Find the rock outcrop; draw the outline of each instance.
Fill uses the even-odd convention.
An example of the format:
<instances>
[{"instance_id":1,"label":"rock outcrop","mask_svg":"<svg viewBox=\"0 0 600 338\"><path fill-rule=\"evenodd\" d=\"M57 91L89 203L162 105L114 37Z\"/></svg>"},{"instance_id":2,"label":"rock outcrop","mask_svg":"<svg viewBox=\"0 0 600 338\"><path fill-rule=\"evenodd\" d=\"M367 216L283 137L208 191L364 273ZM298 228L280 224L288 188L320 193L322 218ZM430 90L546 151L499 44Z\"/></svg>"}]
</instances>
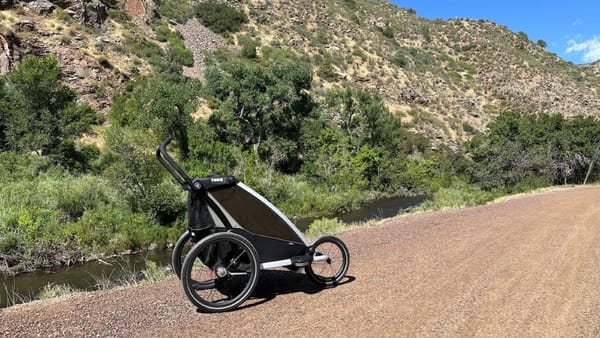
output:
<instances>
[{"instance_id":1,"label":"rock outcrop","mask_svg":"<svg viewBox=\"0 0 600 338\"><path fill-rule=\"evenodd\" d=\"M8 42L4 36L0 35L0 75L2 75L9 71L11 67L12 61L12 54L10 46L9 47Z\"/></svg>"},{"instance_id":2,"label":"rock outcrop","mask_svg":"<svg viewBox=\"0 0 600 338\"><path fill-rule=\"evenodd\" d=\"M63 1L64 5L70 5L64 9L65 11L70 14L73 18L79 22L87 24L92 26L99 27L103 24L107 17L108 13L107 8L105 4L98 0L92 0L88 1L82 0L74 1L71 5L68 1Z\"/></svg>"},{"instance_id":3,"label":"rock outcrop","mask_svg":"<svg viewBox=\"0 0 600 338\"><path fill-rule=\"evenodd\" d=\"M145 32L149 35L153 35L152 29L150 25L154 19L158 16L156 5L152 0L124 0L124 8L127 13L131 16L133 22Z\"/></svg>"}]
</instances>

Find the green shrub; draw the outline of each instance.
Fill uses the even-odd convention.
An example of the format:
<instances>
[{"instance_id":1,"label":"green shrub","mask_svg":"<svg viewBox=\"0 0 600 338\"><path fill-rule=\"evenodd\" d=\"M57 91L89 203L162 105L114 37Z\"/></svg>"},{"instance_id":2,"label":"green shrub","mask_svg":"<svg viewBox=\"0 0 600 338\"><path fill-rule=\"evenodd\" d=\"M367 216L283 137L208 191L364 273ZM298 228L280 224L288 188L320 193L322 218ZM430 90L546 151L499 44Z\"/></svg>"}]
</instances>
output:
<instances>
[{"instance_id":1,"label":"green shrub","mask_svg":"<svg viewBox=\"0 0 600 338\"><path fill-rule=\"evenodd\" d=\"M332 219L324 218L315 221L310 225L309 225L308 229L305 234L309 237L315 237L324 235L329 234L336 234L344 229L346 226L345 224L336 218Z\"/></svg>"},{"instance_id":2,"label":"green shrub","mask_svg":"<svg viewBox=\"0 0 600 338\"><path fill-rule=\"evenodd\" d=\"M179 23L184 23L193 16L194 11L190 0L156 0L155 2L158 8L158 12L164 17L174 20Z\"/></svg>"},{"instance_id":3,"label":"green shrub","mask_svg":"<svg viewBox=\"0 0 600 338\"><path fill-rule=\"evenodd\" d=\"M422 203L417 209L420 210L440 210L452 208L459 208L479 205L487 203L497 197L497 195L492 193L483 191L479 187L462 182L457 182L449 188L442 188L433 194L432 198Z\"/></svg>"},{"instance_id":4,"label":"green shrub","mask_svg":"<svg viewBox=\"0 0 600 338\"><path fill-rule=\"evenodd\" d=\"M332 192L329 186L313 182L302 181L296 177L284 175L278 176L270 179L270 187L260 188L265 191L265 196L279 207L287 215L291 217L306 217L345 212L352 210L358 207L361 203L367 199L369 195L367 191L347 188L347 190ZM260 182L262 186L266 185L265 182Z\"/></svg>"},{"instance_id":5,"label":"green shrub","mask_svg":"<svg viewBox=\"0 0 600 338\"><path fill-rule=\"evenodd\" d=\"M48 170L51 166L50 162L48 158L31 154L20 154L10 151L0 152L0 182L13 182L22 179L27 180L31 180L39 174Z\"/></svg>"},{"instance_id":6,"label":"green shrub","mask_svg":"<svg viewBox=\"0 0 600 338\"><path fill-rule=\"evenodd\" d=\"M172 31L167 24L163 23L161 23L161 24L155 27L155 39L161 42L166 42L171 39L175 36L180 35L177 33Z\"/></svg>"},{"instance_id":7,"label":"green shrub","mask_svg":"<svg viewBox=\"0 0 600 338\"><path fill-rule=\"evenodd\" d=\"M162 52L161 48L157 45L144 37L136 37L126 34L124 37L124 44L128 51L139 57L144 58L150 58L154 56L161 56Z\"/></svg>"},{"instance_id":8,"label":"green shrub","mask_svg":"<svg viewBox=\"0 0 600 338\"><path fill-rule=\"evenodd\" d=\"M168 229L154 225L151 219L143 214L136 214L126 209L109 208L105 209L86 211L80 219L75 223L66 224L65 233L68 237L74 238L79 248L86 253L106 253L110 254L123 252L129 250L137 250L145 248L151 244L159 241L163 241Z\"/></svg>"},{"instance_id":9,"label":"green shrub","mask_svg":"<svg viewBox=\"0 0 600 338\"><path fill-rule=\"evenodd\" d=\"M247 16L242 12L226 4L214 3L200 3L195 8L195 14L204 25L216 33L233 33L237 32L241 29L242 25L248 22Z\"/></svg>"},{"instance_id":10,"label":"green shrub","mask_svg":"<svg viewBox=\"0 0 600 338\"><path fill-rule=\"evenodd\" d=\"M144 199L140 200L140 205L141 209L147 212L154 217L159 224L164 225L168 225L185 216L186 206L183 190L177 185L170 182L165 182L149 189L149 193Z\"/></svg>"},{"instance_id":11,"label":"green shrub","mask_svg":"<svg viewBox=\"0 0 600 338\"><path fill-rule=\"evenodd\" d=\"M392 63L398 66L403 68L407 66L408 62L407 58L400 52L399 51L395 53L392 58Z\"/></svg>"},{"instance_id":12,"label":"green shrub","mask_svg":"<svg viewBox=\"0 0 600 338\"><path fill-rule=\"evenodd\" d=\"M333 81L337 80L338 76L329 58L328 58L324 60L324 61L319 67L317 71L317 75L323 79L329 81Z\"/></svg>"},{"instance_id":13,"label":"green shrub","mask_svg":"<svg viewBox=\"0 0 600 338\"><path fill-rule=\"evenodd\" d=\"M126 24L130 22L131 19L129 15L125 10L117 9L110 8L108 11L108 17L122 24Z\"/></svg>"},{"instance_id":14,"label":"green shrub","mask_svg":"<svg viewBox=\"0 0 600 338\"><path fill-rule=\"evenodd\" d=\"M141 272L143 276L143 282L152 283L160 281L165 279L173 275L163 266L159 266L156 262L150 261L146 261L146 268Z\"/></svg>"},{"instance_id":15,"label":"green shrub","mask_svg":"<svg viewBox=\"0 0 600 338\"><path fill-rule=\"evenodd\" d=\"M505 190L507 193L512 194L522 193L550 186L549 182L543 178L532 175L529 175L519 182L515 186L511 187L507 187Z\"/></svg>"},{"instance_id":16,"label":"green shrub","mask_svg":"<svg viewBox=\"0 0 600 338\"><path fill-rule=\"evenodd\" d=\"M176 64L185 66L190 67L194 65L194 58L192 52L186 48L182 40L175 40L171 39L168 49L169 58Z\"/></svg>"},{"instance_id":17,"label":"green shrub","mask_svg":"<svg viewBox=\"0 0 600 338\"><path fill-rule=\"evenodd\" d=\"M547 47L547 42L545 40L539 39L536 43L538 46L544 49Z\"/></svg>"},{"instance_id":18,"label":"green shrub","mask_svg":"<svg viewBox=\"0 0 600 338\"><path fill-rule=\"evenodd\" d=\"M472 134L476 134L477 132L477 130L472 126L468 123L467 122L463 122L462 124L463 130L467 133Z\"/></svg>"},{"instance_id":19,"label":"green shrub","mask_svg":"<svg viewBox=\"0 0 600 338\"><path fill-rule=\"evenodd\" d=\"M52 54L40 58L30 55L23 59L19 65L3 76L6 85L2 86L5 92L2 102L0 146L20 153L34 153L51 156L56 155L61 156L60 151L63 147L73 143L75 138L82 135L91 129L91 125L99 122L100 116L87 105L77 103L77 93L62 83L62 73L58 58Z\"/></svg>"},{"instance_id":20,"label":"green shrub","mask_svg":"<svg viewBox=\"0 0 600 338\"><path fill-rule=\"evenodd\" d=\"M317 38L317 40L320 44L325 45L329 43L330 43L330 39L329 35L325 30L321 29L319 29L316 36Z\"/></svg>"},{"instance_id":21,"label":"green shrub","mask_svg":"<svg viewBox=\"0 0 600 338\"><path fill-rule=\"evenodd\" d=\"M79 291L77 289L67 284L56 284L50 283L45 286L38 294L36 298L41 300L67 296Z\"/></svg>"},{"instance_id":22,"label":"green shrub","mask_svg":"<svg viewBox=\"0 0 600 338\"><path fill-rule=\"evenodd\" d=\"M71 43L71 38L65 35L64 35L60 37L60 40L61 44L66 45L67 45Z\"/></svg>"},{"instance_id":23,"label":"green shrub","mask_svg":"<svg viewBox=\"0 0 600 338\"><path fill-rule=\"evenodd\" d=\"M98 177L88 175L79 177L66 177L56 181L47 190L48 197L54 200L58 209L68 215L71 221L76 221L87 210L97 209L108 205L113 200L117 199L117 192L104 180Z\"/></svg>"},{"instance_id":24,"label":"green shrub","mask_svg":"<svg viewBox=\"0 0 600 338\"><path fill-rule=\"evenodd\" d=\"M521 31L516 34L522 39L526 41L529 41L529 37L528 36L525 32Z\"/></svg>"},{"instance_id":25,"label":"green shrub","mask_svg":"<svg viewBox=\"0 0 600 338\"><path fill-rule=\"evenodd\" d=\"M243 58L253 59L257 58L257 49L259 45L256 41L249 37L245 36L239 38L239 41L242 47L240 51L240 56L245 57Z\"/></svg>"},{"instance_id":26,"label":"green shrub","mask_svg":"<svg viewBox=\"0 0 600 338\"><path fill-rule=\"evenodd\" d=\"M111 69L112 67L111 63L110 62L106 56L102 55L97 58L97 60L98 64L105 68Z\"/></svg>"},{"instance_id":27,"label":"green shrub","mask_svg":"<svg viewBox=\"0 0 600 338\"><path fill-rule=\"evenodd\" d=\"M392 27L389 26L382 29L381 28L381 32L384 37L392 39L393 38L395 33Z\"/></svg>"}]
</instances>

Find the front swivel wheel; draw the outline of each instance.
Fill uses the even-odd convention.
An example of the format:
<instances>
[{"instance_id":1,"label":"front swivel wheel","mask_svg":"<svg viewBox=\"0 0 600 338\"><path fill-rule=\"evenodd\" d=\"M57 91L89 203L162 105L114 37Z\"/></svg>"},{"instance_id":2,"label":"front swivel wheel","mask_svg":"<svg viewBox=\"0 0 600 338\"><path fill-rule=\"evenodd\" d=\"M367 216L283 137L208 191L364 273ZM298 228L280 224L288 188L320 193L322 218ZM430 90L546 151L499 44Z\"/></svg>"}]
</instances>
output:
<instances>
[{"instance_id":1,"label":"front swivel wheel","mask_svg":"<svg viewBox=\"0 0 600 338\"><path fill-rule=\"evenodd\" d=\"M305 267L305 271L310 280L322 287L329 287L335 285L340 282L347 272L349 267L349 252L345 244L339 238L332 236L324 236L316 240L311 247L314 251L313 260L311 264Z\"/></svg>"}]
</instances>

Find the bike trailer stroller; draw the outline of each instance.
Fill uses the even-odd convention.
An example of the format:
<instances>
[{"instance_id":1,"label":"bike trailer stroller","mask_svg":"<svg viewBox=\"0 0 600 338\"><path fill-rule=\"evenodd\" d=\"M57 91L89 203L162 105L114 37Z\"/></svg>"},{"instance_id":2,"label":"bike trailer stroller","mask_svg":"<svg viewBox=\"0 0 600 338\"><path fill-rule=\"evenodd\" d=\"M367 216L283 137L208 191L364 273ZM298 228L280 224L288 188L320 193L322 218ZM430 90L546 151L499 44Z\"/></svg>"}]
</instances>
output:
<instances>
[{"instance_id":1,"label":"bike trailer stroller","mask_svg":"<svg viewBox=\"0 0 600 338\"><path fill-rule=\"evenodd\" d=\"M236 308L251 295L257 283L260 270L287 266L293 271L303 267L310 280L323 287L335 286L345 275L349 266L349 251L339 238L332 236L324 236L310 243L289 219L265 198L232 176L215 176L191 179L187 174L165 150L171 139L167 138L157 150L157 159L188 193L188 229L176 243L173 253L173 268L182 282L185 293L192 303L204 312L221 312ZM184 254L190 242L194 245Z\"/></svg>"}]
</instances>

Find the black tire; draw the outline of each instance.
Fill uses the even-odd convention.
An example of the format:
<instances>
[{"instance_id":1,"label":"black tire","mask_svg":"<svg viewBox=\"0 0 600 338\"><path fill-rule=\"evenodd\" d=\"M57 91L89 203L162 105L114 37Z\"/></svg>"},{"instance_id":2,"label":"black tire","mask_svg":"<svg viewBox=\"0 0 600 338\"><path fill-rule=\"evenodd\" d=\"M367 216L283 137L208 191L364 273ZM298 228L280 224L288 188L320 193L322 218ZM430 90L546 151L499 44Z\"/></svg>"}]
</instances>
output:
<instances>
[{"instance_id":1,"label":"black tire","mask_svg":"<svg viewBox=\"0 0 600 338\"><path fill-rule=\"evenodd\" d=\"M189 230L186 230L186 232L180 236L174 247L172 255L172 267L178 278L181 278L181 272L182 266L186 253L184 250L191 237Z\"/></svg>"},{"instance_id":2,"label":"black tire","mask_svg":"<svg viewBox=\"0 0 600 338\"><path fill-rule=\"evenodd\" d=\"M316 284L323 287L328 287L336 285L346 274L348 270L350 261L349 252L345 244L339 238L332 236L324 236L316 240L311 247L314 251L315 260L309 265L305 267L305 271L310 280ZM326 255L329 257L325 260L318 260L318 256Z\"/></svg>"},{"instance_id":3,"label":"black tire","mask_svg":"<svg viewBox=\"0 0 600 338\"><path fill-rule=\"evenodd\" d=\"M259 257L253 245L246 238L234 233L222 232L207 236L196 244L192 248L185 258L181 272L181 279L185 293L192 303L204 312L222 312L231 310L237 307L249 297L257 284L260 266Z\"/></svg>"}]
</instances>

